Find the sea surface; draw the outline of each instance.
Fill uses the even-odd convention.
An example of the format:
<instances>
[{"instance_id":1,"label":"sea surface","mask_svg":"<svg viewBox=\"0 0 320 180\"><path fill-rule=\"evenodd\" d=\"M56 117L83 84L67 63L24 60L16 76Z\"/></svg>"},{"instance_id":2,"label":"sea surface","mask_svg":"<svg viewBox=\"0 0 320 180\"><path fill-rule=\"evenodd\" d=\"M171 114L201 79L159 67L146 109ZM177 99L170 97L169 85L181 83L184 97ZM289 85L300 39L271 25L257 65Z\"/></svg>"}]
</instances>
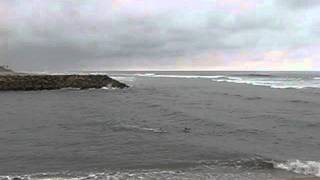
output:
<instances>
[{"instance_id":1,"label":"sea surface","mask_svg":"<svg viewBox=\"0 0 320 180\"><path fill-rule=\"evenodd\" d=\"M85 90L65 89L49 91L8 92L0 92L0 180L23 179L35 179L100 180L145 179L204 180L208 179L227 180L262 180L266 179L285 180L312 177L320 177L320 72L165 72L79 72L83 74L107 74L131 86L123 90L106 88Z\"/></svg>"}]
</instances>

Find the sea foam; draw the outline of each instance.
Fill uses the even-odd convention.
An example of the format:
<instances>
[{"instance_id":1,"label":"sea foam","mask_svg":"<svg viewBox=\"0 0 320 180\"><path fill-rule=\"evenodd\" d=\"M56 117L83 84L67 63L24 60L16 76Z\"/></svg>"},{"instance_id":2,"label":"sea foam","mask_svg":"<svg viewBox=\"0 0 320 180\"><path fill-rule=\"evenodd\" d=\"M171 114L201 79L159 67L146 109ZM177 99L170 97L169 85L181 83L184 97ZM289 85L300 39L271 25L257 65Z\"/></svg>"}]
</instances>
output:
<instances>
[{"instance_id":1,"label":"sea foam","mask_svg":"<svg viewBox=\"0 0 320 180\"><path fill-rule=\"evenodd\" d=\"M196 75L160 75L152 73L147 73L145 74L134 74L137 76L144 77L148 77L165 78L177 78L194 79L210 79L221 78L226 77L222 75L212 76Z\"/></svg>"},{"instance_id":2,"label":"sea foam","mask_svg":"<svg viewBox=\"0 0 320 180\"><path fill-rule=\"evenodd\" d=\"M119 81L134 82L136 80L135 77L131 77L119 76L111 76L111 78L112 78Z\"/></svg>"},{"instance_id":3,"label":"sea foam","mask_svg":"<svg viewBox=\"0 0 320 180\"><path fill-rule=\"evenodd\" d=\"M285 77L277 76L266 74L241 74L225 75L221 74L215 75L194 75L172 74L167 74L145 73L138 73L134 74L117 74L110 76L113 78L120 81L130 82L134 82L137 78L141 77L154 78L167 78L190 79L206 79L211 80L215 82L223 82L230 83L245 84L257 86L261 86L278 89L293 89L316 88L320 88L320 77L305 78L301 77ZM97 73L100 74L105 74L103 73Z\"/></svg>"},{"instance_id":4,"label":"sea foam","mask_svg":"<svg viewBox=\"0 0 320 180\"><path fill-rule=\"evenodd\" d=\"M293 77L284 77L268 75L260 74L250 74L230 75L216 75L212 76L208 75L188 75L166 74L144 73L146 74L134 74L134 76L142 77L157 78L172 78L195 79L209 79L216 82L223 82L232 83L245 84L257 86L262 86L279 89L287 89L291 88L293 89L316 88L320 88L320 82L317 81L320 80L320 77L315 77L311 80Z\"/></svg>"},{"instance_id":5,"label":"sea foam","mask_svg":"<svg viewBox=\"0 0 320 180\"><path fill-rule=\"evenodd\" d=\"M282 163L275 164L275 168L285 170L299 174L315 176L320 177L320 162L314 161L305 161L296 160L292 161L289 161Z\"/></svg>"}]
</instances>

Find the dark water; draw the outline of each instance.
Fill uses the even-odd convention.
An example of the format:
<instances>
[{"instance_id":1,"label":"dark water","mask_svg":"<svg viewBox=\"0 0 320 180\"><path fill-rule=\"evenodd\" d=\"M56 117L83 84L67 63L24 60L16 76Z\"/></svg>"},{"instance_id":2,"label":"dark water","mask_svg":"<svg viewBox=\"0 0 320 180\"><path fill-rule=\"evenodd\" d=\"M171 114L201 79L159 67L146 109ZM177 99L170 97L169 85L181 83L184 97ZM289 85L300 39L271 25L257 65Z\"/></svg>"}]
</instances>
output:
<instances>
[{"instance_id":1,"label":"dark water","mask_svg":"<svg viewBox=\"0 0 320 180\"><path fill-rule=\"evenodd\" d=\"M131 88L124 90L69 90L26 92L0 92L0 173L2 180L17 177L28 179L188 179L289 179L294 177L313 176L320 176L320 89L317 89L319 73L280 73L202 72L134 72L109 72L112 76L129 84Z\"/></svg>"}]
</instances>

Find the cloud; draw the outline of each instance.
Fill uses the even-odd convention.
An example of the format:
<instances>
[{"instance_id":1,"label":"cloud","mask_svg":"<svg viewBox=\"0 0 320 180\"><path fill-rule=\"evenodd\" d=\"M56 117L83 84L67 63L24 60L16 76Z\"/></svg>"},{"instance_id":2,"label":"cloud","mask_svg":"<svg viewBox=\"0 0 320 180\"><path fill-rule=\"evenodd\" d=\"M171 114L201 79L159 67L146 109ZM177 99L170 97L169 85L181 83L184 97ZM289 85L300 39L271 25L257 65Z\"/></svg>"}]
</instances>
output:
<instances>
[{"instance_id":1,"label":"cloud","mask_svg":"<svg viewBox=\"0 0 320 180\"><path fill-rule=\"evenodd\" d=\"M280 4L288 7L289 8L299 9L308 8L312 8L320 5L320 1L318 0L278 0Z\"/></svg>"},{"instance_id":2,"label":"cloud","mask_svg":"<svg viewBox=\"0 0 320 180\"><path fill-rule=\"evenodd\" d=\"M127 0L123 1L97 0L80 1L70 0L33 0L27 1L18 0L14 1L1 1L0 7L7 7L11 9L5 21L0 22L0 45L7 47L0 51L1 58L0 63L8 64L17 69L26 70L59 70L94 69L98 67L108 69L157 68L173 68L190 64L204 67L209 63L212 67L221 66L221 61L216 58L207 58L207 54L225 54L247 52L282 50L298 47L312 45L318 43L320 37L316 35L317 27L315 22L319 19L316 13L306 10L297 11L289 6L299 3L296 1L281 1L281 7L278 1L250 0L246 1L240 0L200 0L195 3L191 1L174 0L168 1L143 1ZM311 4L311 0L305 1ZM284 9L283 5L289 8ZM202 61L199 57L204 57Z\"/></svg>"}]
</instances>

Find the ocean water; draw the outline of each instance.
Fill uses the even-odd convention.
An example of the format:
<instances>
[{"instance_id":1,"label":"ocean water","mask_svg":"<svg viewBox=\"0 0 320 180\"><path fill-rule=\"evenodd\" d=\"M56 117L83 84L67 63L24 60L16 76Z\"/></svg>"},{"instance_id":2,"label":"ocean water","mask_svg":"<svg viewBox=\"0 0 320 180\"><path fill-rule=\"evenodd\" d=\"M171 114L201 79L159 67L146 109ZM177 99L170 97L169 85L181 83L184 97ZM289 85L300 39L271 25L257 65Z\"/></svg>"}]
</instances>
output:
<instances>
[{"instance_id":1,"label":"ocean water","mask_svg":"<svg viewBox=\"0 0 320 180\"><path fill-rule=\"evenodd\" d=\"M284 89L291 88L297 89L310 88L320 88L320 72L157 72L152 72L144 73L142 72L133 74L134 76L143 77L166 78L177 78L200 79L210 79L216 82L227 82L234 83L247 84L259 86L264 86L274 88L280 88ZM128 76L132 76L132 74L128 74ZM121 74L125 76L127 74ZM119 78L121 79L121 75Z\"/></svg>"},{"instance_id":2,"label":"ocean water","mask_svg":"<svg viewBox=\"0 0 320 180\"><path fill-rule=\"evenodd\" d=\"M0 180L21 179L87 179L207 179L238 179L242 180L269 179L290 179L312 177L320 177L320 72L80 72L95 74L107 74L130 85L129 89L122 90L105 88L88 90L66 89L50 91L10 92L0 92Z\"/></svg>"}]
</instances>

